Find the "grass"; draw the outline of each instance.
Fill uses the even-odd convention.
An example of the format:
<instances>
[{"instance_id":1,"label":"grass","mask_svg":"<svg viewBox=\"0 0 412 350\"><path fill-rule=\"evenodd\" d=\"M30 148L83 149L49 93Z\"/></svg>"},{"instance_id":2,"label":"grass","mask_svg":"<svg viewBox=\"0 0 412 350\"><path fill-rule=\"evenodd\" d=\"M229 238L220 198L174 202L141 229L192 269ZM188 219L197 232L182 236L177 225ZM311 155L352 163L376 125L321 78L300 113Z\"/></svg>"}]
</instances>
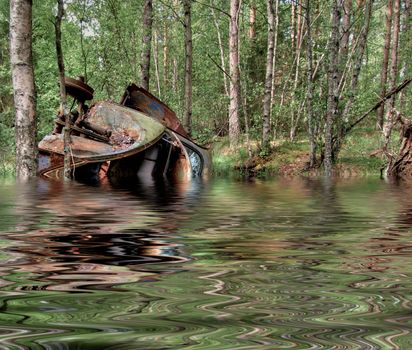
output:
<instances>
[{"instance_id":1,"label":"grass","mask_svg":"<svg viewBox=\"0 0 412 350\"><path fill-rule=\"evenodd\" d=\"M253 155L251 159L248 155L247 148L245 142L234 150L230 150L228 138L221 138L214 144L212 153L213 165L213 173L218 176L251 174L260 177L281 175L282 176L294 176L298 175L317 176L322 173L322 169L313 170L309 172L304 170L306 167L309 159L309 142L305 139L299 139L293 143L285 139L277 140L272 143L270 154L259 154L259 146L256 141L251 142ZM360 128L348 135L342 147L335 169L337 175L345 177L352 176L360 176L379 175L385 163L385 161L377 151L381 148L381 134L373 129L362 129ZM394 143L396 149L397 145L396 139Z\"/></svg>"},{"instance_id":2,"label":"grass","mask_svg":"<svg viewBox=\"0 0 412 350\"><path fill-rule=\"evenodd\" d=\"M381 133L374 130L364 128L366 129L357 129L348 135L343 146L337 163L337 167L347 172L349 171L355 174L364 175L380 174L381 169L385 166L385 162L379 150L382 148L381 139ZM396 131L393 136L393 142L395 145L395 149L398 139Z\"/></svg>"},{"instance_id":3,"label":"grass","mask_svg":"<svg viewBox=\"0 0 412 350\"><path fill-rule=\"evenodd\" d=\"M14 156L8 154L4 154L0 152L0 177L8 177L15 176L15 161Z\"/></svg>"}]
</instances>

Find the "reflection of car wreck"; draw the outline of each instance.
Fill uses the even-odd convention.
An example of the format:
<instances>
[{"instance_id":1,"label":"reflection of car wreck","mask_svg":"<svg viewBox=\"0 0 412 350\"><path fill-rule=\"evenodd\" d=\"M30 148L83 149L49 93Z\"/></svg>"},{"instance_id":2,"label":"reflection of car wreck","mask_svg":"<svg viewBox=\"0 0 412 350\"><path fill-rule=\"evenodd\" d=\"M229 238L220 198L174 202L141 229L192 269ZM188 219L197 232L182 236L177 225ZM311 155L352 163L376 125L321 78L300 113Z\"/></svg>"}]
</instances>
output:
<instances>
[{"instance_id":1,"label":"reflection of car wreck","mask_svg":"<svg viewBox=\"0 0 412 350\"><path fill-rule=\"evenodd\" d=\"M85 107L84 101L93 99L93 89L79 80L65 78L67 93L74 97L79 103L78 111L71 111L71 132L70 153L72 173L73 178L81 181L100 180L107 178L116 180L143 177L168 178L182 180L187 180L194 176L201 176L208 173L210 165L210 158L207 150L197 145L191 140L173 111L144 89L133 84L128 87L119 104L105 101L96 103L89 108ZM57 119L55 128L52 134L45 137L39 144L39 174L46 177L59 178L63 177L64 159L64 144L62 130L64 123L62 119Z\"/></svg>"}]
</instances>

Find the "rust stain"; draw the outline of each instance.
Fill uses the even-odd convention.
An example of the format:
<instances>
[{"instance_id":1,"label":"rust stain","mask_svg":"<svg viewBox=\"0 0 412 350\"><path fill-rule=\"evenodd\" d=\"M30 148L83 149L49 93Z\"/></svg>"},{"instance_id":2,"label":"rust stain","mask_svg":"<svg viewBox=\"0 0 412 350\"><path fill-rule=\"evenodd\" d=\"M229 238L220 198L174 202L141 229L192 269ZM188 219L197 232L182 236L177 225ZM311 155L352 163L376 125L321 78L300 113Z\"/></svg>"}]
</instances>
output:
<instances>
[{"instance_id":1,"label":"rust stain","mask_svg":"<svg viewBox=\"0 0 412 350\"><path fill-rule=\"evenodd\" d=\"M126 91L121 100L120 103L126 106L147 114L151 116L172 130L186 137L189 136L181 123L177 117L175 112L171 110L168 106L144 89L134 84L132 84L127 87Z\"/></svg>"}]
</instances>

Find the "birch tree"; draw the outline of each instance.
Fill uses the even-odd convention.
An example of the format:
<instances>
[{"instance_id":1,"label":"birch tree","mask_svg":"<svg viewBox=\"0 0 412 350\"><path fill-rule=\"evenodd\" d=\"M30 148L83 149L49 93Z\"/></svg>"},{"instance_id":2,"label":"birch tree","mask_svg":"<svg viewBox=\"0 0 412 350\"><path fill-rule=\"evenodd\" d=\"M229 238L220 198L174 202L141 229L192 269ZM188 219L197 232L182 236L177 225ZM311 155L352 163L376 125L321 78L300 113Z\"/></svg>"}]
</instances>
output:
<instances>
[{"instance_id":1,"label":"birch tree","mask_svg":"<svg viewBox=\"0 0 412 350\"><path fill-rule=\"evenodd\" d=\"M313 85L313 57L311 27L310 4L310 0L306 0L305 4L306 12L305 18L307 31L306 39L307 67L307 94L306 107L307 111L308 131L310 147L309 163L309 167L312 168L316 165L316 148L315 131L316 127L313 112L313 96L314 92Z\"/></svg>"},{"instance_id":2,"label":"birch tree","mask_svg":"<svg viewBox=\"0 0 412 350\"><path fill-rule=\"evenodd\" d=\"M391 40L392 23L393 11L393 0L387 0L387 3L385 11L385 34L383 51L383 55L381 71L380 76L380 96L381 100L385 95L387 90L387 79L389 59ZM382 104L377 111L377 128L381 130L383 126L384 104Z\"/></svg>"},{"instance_id":3,"label":"birch tree","mask_svg":"<svg viewBox=\"0 0 412 350\"><path fill-rule=\"evenodd\" d=\"M229 123L229 136L230 144L232 148L239 142L240 128L239 118L240 102L240 82L239 59L238 41L239 39L238 25L239 7L239 0L230 0L230 14L229 37L229 61L230 83Z\"/></svg>"},{"instance_id":4,"label":"birch tree","mask_svg":"<svg viewBox=\"0 0 412 350\"><path fill-rule=\"evenodd\" d=\"M12 78L14 94L15 116L16 158L16 175L18 179L25 181L36 175L37 167L36 156L37 158L36 141L36 105L32 53L32 0L10 0L10 59L12 71Z\"/></svg>"},{"instance_id":5,"label":"birch tree","mask_svg":"<svg viewBox=\"0 0 412 350\"><path fill-rule=\"evenodd\" d=\"M273 72L274 50L274 19L275 15L274 6L274 0L267 0L268 29L267 44L267 53L266 70L265 85L263 105L263 125L262 142L262 146L265 150L268 146L270 131L271 104L271 96L273 80Z\"/></svg>"},{"instance_id":6,"label":"birch tree","mask_svg":"<svg viewBox=\"0 0 412 350\"><path fill-rule=\"evenodd\" d=\"M339 28L340 16L338 0L333 0L332 5L332 12L331 33L329 45L328 85L328 94L325 131L324 167L325 175L329 178L332 174L333 150L333 127L337 120L339 112L338 110L339 98L339 61L338 57L339 49Z\"/></svg>"}]
</instances>

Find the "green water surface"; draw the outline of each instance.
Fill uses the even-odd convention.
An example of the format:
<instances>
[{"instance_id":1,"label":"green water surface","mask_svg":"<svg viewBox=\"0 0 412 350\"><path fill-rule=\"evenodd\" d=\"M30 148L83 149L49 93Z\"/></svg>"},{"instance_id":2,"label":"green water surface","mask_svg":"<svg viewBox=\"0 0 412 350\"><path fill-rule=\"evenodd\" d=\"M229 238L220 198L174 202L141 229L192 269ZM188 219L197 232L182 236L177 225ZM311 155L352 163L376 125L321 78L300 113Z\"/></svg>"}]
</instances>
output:
<instances>
[{"instance_id":1,"label":"green water surface","mask_svg":"<svg viewBox=\"0 0 412 350\"><path fill-rule=\"evenodd\" d=\"M322 180L285 180L236 182L228 180L215 180L185 184L149 183L129 184L129 188L117 188L107 185L92 187L76 183L65 184L40 180L26 185L0 181L0 349L306 349L412 349L412 303L412 186L388 184L376 178L327 183Z\"/></svg>"}]
</instances>

